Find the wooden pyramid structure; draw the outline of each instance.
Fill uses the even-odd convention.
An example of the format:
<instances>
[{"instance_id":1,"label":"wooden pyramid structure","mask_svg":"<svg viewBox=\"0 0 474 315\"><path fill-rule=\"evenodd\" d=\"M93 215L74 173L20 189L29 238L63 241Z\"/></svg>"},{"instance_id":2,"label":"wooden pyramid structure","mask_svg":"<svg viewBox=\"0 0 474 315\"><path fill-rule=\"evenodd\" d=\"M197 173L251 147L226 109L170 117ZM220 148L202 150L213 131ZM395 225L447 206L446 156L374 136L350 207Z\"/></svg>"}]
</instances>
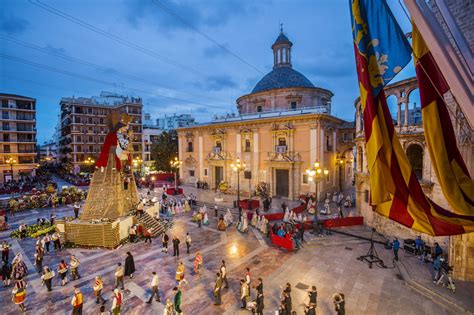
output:
<instances>
[{"instance_id":1,"label":"wooden pyramid structure","mask_svg":"<svg viewBox=\"0 0 474 315\"><path fill-rule=\"evenodd\" d=\"M105 140L97 166L92 178L87 197L80 220L94 220L106 218L112 220L128 215L130 211L136 207L139 201L139 196L132 170L130 165L126 165L130 160L120 160L116 153L117 145L117 132L120 127L127 126L130 120L128 115L114 112L109 114L108 121L110 131ZM128 143L129 148L131 143Z\"/></svg>"},{"instance_id":2,"label":"wooden pyramid structure","mask_svg":"<svg viewBox=\"0 0 474 315\"><path fill-rule=\"evenodd\" d=\"M138 192L132 172L128 175L125 175L116 169L115 146L111 146L107 166L103 168L96 169L92 178L87 196L80 219L83 220L90 220L106 218L113 220L126 215L138 204L139 200ZM127 188L125 185L125 176L129 176L130 180Z\"/></svg>"}]
</instances>

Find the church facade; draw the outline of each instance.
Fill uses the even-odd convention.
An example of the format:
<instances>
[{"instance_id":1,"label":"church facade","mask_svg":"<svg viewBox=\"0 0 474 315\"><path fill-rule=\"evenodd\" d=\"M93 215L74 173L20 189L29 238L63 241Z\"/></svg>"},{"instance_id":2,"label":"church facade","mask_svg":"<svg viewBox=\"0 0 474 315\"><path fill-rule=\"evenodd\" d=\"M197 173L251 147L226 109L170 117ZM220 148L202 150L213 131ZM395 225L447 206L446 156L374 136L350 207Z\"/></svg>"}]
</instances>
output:
<instances>
[{"instance_id":1,"label":"church facade","mask_svg":"<svg viewBox=\"0 0 474 315\"><path fill-rule=\"evenodd\" d=\"M233 172L231 166L238 158L246 164L246 168L240 175L240 188L242 196L253 192L259 183L264 182L269 185L271 195L296 200L300 194L313 193L320 195L328 191L341 191L353 185L353 168L354 124L340 119L331 115L331 99L333 95L331 91L314 86L305 76L292 68L292 43L282 31L272 46L274 62L273 70L263 77L249 94L239 97L236 101L239 115L217 118L210 122L177 129L179 145L179 159L184 162L179 172L181 180L188 184L206 182L211 189L216 189L223 183L230 187L229 192L237 192L237 173ZM317 161L321 169L328 170L328 174L311 181L306 172Z\"/></svg>"}]
</instances>

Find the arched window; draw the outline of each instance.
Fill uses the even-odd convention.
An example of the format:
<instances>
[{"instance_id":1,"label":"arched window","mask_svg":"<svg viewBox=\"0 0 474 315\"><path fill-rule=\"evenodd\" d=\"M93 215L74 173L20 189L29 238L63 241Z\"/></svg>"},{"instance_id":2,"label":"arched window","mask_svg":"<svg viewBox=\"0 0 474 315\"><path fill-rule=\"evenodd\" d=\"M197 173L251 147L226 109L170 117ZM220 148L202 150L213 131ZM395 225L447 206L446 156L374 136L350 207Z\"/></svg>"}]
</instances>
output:
<instances>
[{"instance_id":1,"label":"arched window","mask_svg":"<svg viewBox=\"0 0 474 315\"><path fill-rule=\"evenodd\" d=\"M398 106L398 101L396 96L394 95L389 95L386 100L394 125L400 124L400 122L397 122Z\"/></svg>"},{"instance_id":2,"label":"arched window","mask_svg":"<svg viewBox=\"0 0 474 315\"><path fill-rule=\"evenodd\" d=\"M422 179L423 167L423 149L420 145L416 144L412 144L408 146L406 153L416 177L420 180Z\"/></svg>"},{"instance_id":3,"label":"arched window","mask_svg":"<svg viewBox=\"0 0 474 315\"><path fill-rule=\"evenodd\" d=\"M419 90L420 89L413 89L408 95L409 108L408 115L408 124L411 125L422 125L421 104Z\"/></svg>"}]
</instances>

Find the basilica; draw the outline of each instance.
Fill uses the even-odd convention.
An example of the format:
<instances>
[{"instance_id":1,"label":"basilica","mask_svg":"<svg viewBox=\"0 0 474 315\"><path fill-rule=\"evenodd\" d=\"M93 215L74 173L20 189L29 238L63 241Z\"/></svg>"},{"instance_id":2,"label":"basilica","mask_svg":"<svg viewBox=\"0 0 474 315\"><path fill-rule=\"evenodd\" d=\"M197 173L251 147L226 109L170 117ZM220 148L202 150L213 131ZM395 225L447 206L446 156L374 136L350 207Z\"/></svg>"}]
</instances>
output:
<instances>
[{"instance_id":1,"label":"basilica","mask_svg":"<svg viewBox=\"0 0 474 315\"><path fill-rule=\"evenodd\" d=\"M272 45L274 68L258 82L250 93L236 99L238 115L217 118L209 122L178 129L179 151L179 159L184 162L179 172L181 180L188 184L205 183L212 189L216 189L223 184L231 191L237 190L237 182L240 178L240 190L243 195L253 193L259 183L264 182L269 185L271 195L292 200L297 199L301 194L314 193L320 196L326 192L339 191L346 189L353 185L353 172L354 158L353 153L355 124L331 115L331 100L333 93L326 89L314 86L312 82L292 66L292 52L293 44L282 30ZM239 158L246 166L242 174L236 174L230 166ZM315 176L311 176L311 171L315 171Z\"/></svg>"}]
</instances>

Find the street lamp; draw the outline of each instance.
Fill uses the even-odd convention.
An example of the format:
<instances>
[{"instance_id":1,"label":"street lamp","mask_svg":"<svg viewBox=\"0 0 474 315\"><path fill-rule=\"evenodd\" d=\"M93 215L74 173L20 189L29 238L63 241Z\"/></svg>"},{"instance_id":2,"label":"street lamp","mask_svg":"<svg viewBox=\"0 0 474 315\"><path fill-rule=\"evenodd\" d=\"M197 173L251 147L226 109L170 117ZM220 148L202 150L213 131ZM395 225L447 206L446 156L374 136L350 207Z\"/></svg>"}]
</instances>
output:
<instances>
[{"instance_id":1,"label":"street lamp","mask_svg":"<svg viewBox=\"0 0 474 315\"><path fill-rule=\"evenodd\" d=\"M338 168L339 172L339 177L338 182L339 186L339 190L342 191L342 179L343 165L345 161L345 159L344 155L341 154L336 157L336 167Z\"/></svg>"},{"instance_id":2,"label":"street lamp","mask_svg":"<svg viewBox=\"0 0 474 315\"><path fill-rule=\"evenodd\" d=\"M237 173L237 206L240 210L240 172L246 169L246 164L242 162L241 162L240 158L237 158L234 164L233 162L231 165L232 170Z\"/></svg>"},{"instance_id":3,"label":"street lamp","mask_svg":"<svg viewBox=\"0 0 474 315\"><path fill-rule=\"evenodd\" d=\"M83 162L83 163L90 167L91 166L95 163L95 160L93 158L89 157Z\"/></svg>"},{"instance_id":4,"label":"street lamp","mask_svg":"<svg viewBox=\"0 0 474 315\"><path fill-rule=\"evenodd\" d=\"M134 157L132 162L134 167L136 168L140 167L138 166L141 165L143 161L140 157L136 156L135 159Z\"/></svg>"},{"instance_id":5,"label":"street lamp","mask_svg":"<svg viewBox=\"0 0 474 315\"><path fill-rule=\"evenodd\" d=\"M9 158L5 161L5 163L10 165L11 175L11 179L13 182L14 177L13 170L13 165L18 163L17 160L12 157L11 157Z\"/></svg>"},{"instance_id":6,"label":"street lamp","mask_svg":"<svg viewBox=\"0 0 474 315\"><path fill-rule=\"evenodd\" d=\"M322 169L319 162L314 162L313 167L306 170L306 172L308 176L308 180L314 182L316 186L316 198L318 201L318 186L319 182L323 180L324 178L328 176L329 172L326 168Z\"/></svg>"},{"instance_id":7,"label":"street lamp","mask_svg":"<svg viewBox=\"0 0 474 315\"><path fill-rule=\"evenodd\" d=\"M174 160L171 160L170 163L172 169L175 169L175 174L174 172L175 177L174 181L175 185L174 191L175 189L175 194L177 194L177 174L178 170L182 164L183 162L176 157L175 156Z\"/></svg>"}]
</instances>

